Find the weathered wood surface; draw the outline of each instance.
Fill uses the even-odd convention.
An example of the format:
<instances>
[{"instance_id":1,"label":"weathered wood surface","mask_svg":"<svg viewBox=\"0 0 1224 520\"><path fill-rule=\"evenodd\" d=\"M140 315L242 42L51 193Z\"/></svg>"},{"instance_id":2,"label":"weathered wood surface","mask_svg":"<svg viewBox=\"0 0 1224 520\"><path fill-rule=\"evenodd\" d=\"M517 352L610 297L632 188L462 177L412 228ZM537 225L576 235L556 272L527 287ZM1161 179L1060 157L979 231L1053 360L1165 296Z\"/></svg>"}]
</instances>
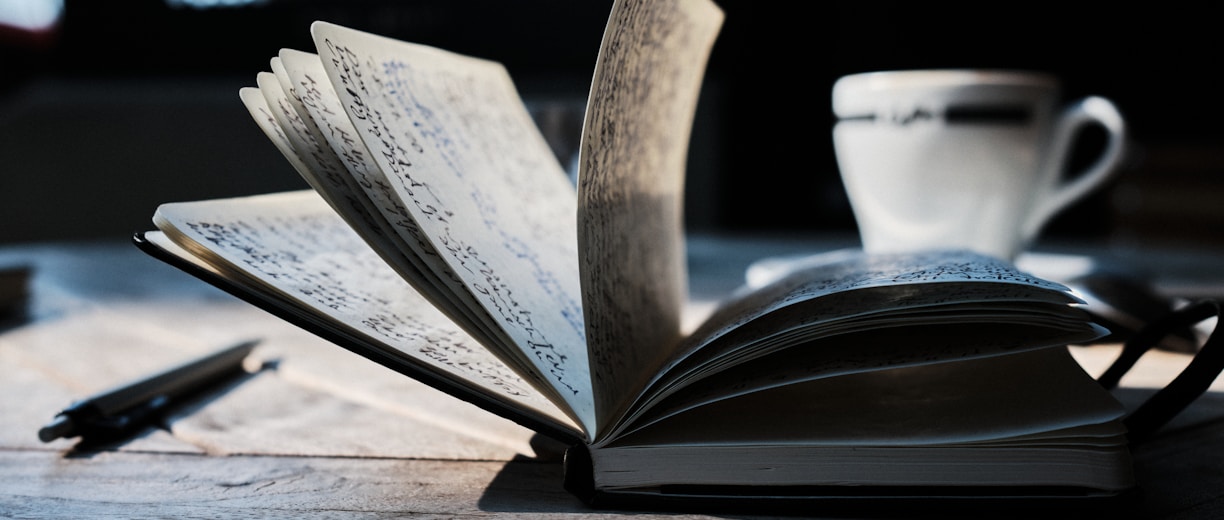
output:
<instances>
[{"instance_id":1,"label":"weathered wood surface","mask_svg":"<svg viewBox=\"0 0 1224 520\"><path fill-rule=\"evenodd\" d=\"M27 261L36 265L29 317L0 329L0 518L449 518L453 517L574 518L619 517L627 513L591 511L562 489L558 447L534 438L531 432L353 355L142 255L127 245L24 246L0 249L0 264ZM74 440L39 443L35 432L71 401L249 336L264 338L255 354L280 361L275 370L263 371L175 419L170 432L155 430L122 445L98 451L74 452ZM1224 518L1224 381L1217 381L1215 388L1135 453L1136 469L1145 496L1136 517L1171 519ZM1159 352L1140 361L1121 396L1127 404L1137 404L1185 364L1184 355ZM1073 350L1090 373L1100 371L1117 352L1108 346ZM740 274L743 266L723 263L705 272Z\"/></svg>"},{"instance_id":2,"label":"weathered wood surface","mask_svg":"<svg viewBox=\"0 0 1224 520\"><path fill-rule=\"evenodd\" d=\"M0 452L4 514L11 517L116 518L310 518L347 516L392 517L514 516L528 519L553 513L581 511L576 500L560 488L559 465L538 462L462 461L380 458L213 456L161 453L105 452L83 458L64 458L50 451Z\"/></svg>"}]
</instances>

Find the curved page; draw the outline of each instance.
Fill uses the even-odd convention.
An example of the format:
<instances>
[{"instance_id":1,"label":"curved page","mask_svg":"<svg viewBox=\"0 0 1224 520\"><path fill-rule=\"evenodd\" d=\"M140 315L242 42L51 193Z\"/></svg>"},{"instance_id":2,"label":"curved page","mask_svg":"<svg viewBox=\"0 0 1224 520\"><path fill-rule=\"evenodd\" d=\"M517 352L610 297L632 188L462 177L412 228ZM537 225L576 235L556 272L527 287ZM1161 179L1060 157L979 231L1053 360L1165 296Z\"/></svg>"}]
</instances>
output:
<instances>
[{"instance_id":1,"label":"curved page","mask_svg":"<svg viewBox=\"0 0 1224 520\"><path fill-rule=\"evenodd\" d=\"M371 157L342 108L317 55L283 48L272 62L274 72L286 91L282 103L291 104L298 117L279 121L299 127L313 137L302 144L327 167L304 175L311 184L379 254L425 297L477 339L523 373L538 375L531 364L468 292L454 273L443 268L440 274L433 271L440 263L424 260L437 257L437 253L405 214L405 210L391 194L389 181ZM542 390L556 397L556 390L546 385Z\"/></svg>"},{"instance_id":2,"label":"curved page","mask_svg":"<svg viewBox=\"0 0 1224 520\"><path fill-rule=\"evenodd\" d=\"M682 310L688 295L682 217L686 162L693 119L708 57L723 20L723 11L707 0L670 0L666 1L619 1L614 4L604 35L590 93L579 158L579 248L581 256L582 292L600 428L617 419L638 387L657 370L681 336Z\"/></svg>"},{"instance_id":3,"label":"curved page","mask_svg":"<svg viewBox=\"0 0 1224 520\"><path fill-rule=\"evenodd\" d=\"M316 21L311 27L317 50L342 105L377 164L391 182L394 194L445 263L532 363L578 417L586 431L594 431L595 420L578 281L574 191L564 171L528 113L504 67L499 64Z\"/></svg>"},{"instance_id":4,"label":"curved page","mask_svg":"<svg viewBox=\"0 0 1224 520\"><path fill-rule=\"evenodd\" d=\"M616 446L675 444L746 445L753 444L843 446L934 446L964 443L1037 441L1072 437L1072 428L1108 425L1106 436L1120 436L1125 432L1117 421L1126 413L1122 405L1080 368L1065 347L976 360L874 371L819 380L761 391L692 410L610 442ZM1053 437L1046 432L1061 432Z\"/></svg>"},{"instance_id":5,"label":"curved page","mask_svg":"<svg viewBox=\"0 0 1224 520\"><path fill-rule=\"evenodd\" d=\"M169 239L205 264L212 271L263 294L275 295L289 304L326 318L326 326L360 339L364 345L385 350L458 386L468 387L491 399L542 417L571 431L577 429L567 415L421 297L346 225L314 191L303 191L230 199L160 205L153 220Z\"/></svg>"}]
</instances>

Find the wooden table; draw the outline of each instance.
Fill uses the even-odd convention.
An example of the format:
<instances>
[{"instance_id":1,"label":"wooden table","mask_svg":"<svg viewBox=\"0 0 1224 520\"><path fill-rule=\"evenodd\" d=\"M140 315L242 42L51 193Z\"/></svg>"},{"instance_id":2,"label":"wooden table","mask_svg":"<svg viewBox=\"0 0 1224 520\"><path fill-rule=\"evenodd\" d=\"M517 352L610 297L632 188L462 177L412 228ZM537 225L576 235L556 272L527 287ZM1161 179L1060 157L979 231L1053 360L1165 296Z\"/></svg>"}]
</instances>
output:
<instances>
[{"instance_id":1,"label":"wooden table","mask_svg":"<svg viewBox=\"0 0 1224 520\"><path fill-rule=\"evenodd\" d=\"M109 243L27 244L0 248L0 267L20 264L34 267L27 315L0 323L0 518L317 517L620 517L624 512L590 510L561 488L560 447L519 427L342 350L142 254L126 242ZM252 336L263 339L255 355L279 363L176 415L170 431L154 430L121 445L90 451L75 450L75 439L41 443L35 432L71 401ZM1224 518L1224 384L1219 380L1211 391L1167 426L1156 439L1136 449L1136 468L1144 496L1140 518ZM702 301L726 293L742 281L745 266L757 257L830 247L841 243L769 242L746 247L732 239L695 237L690 246L694 297ZM1157 351L1143 360L1123 383L1120 398L1136 404L1184 366L1187 356ZM1102 370L1118 350L1108 346L1072 348L1090 372ZM1165 287L1199 288L1185 279L1165 277Z\"/></svg>"}]
</instances>

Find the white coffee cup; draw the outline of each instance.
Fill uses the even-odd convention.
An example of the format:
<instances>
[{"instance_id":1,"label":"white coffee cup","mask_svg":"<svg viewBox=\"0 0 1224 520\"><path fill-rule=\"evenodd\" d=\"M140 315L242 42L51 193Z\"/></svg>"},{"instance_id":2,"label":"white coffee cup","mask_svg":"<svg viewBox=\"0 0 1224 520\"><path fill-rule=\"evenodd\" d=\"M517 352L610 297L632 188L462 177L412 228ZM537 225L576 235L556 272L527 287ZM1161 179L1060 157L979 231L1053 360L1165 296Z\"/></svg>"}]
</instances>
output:
<instances>
[{"instance_id":1,"label":"white coffee cup","mask_svg":"<svg viewBox=\"0 0 1224 520\"><path fill-rule=\"evenodd\" d=\"M991 70L906 70L857 74L839 78L832 91L833 110L838 119L833 131L836 158L866 252L892 252L939 248L965 248L1010 260L1031 245L1043 227L1057 213L1104 184L1117 172L1126 139L1124 119L1112 102L1100 97L1087 97L1062 106L1060 82L1050 74L1022 71ZM1067 160L1079 130L1090 124L1099 124L1108 135L1100 156L1083 172L1065 172Z\"/></svg>"}]
</instances>

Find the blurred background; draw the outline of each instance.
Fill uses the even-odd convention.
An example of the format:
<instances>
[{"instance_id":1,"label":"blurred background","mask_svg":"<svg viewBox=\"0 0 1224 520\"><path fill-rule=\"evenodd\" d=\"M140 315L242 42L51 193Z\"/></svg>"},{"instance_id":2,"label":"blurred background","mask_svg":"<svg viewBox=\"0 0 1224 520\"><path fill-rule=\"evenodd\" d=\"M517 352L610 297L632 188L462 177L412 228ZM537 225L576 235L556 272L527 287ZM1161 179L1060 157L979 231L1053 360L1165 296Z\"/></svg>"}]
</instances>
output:
<instances>
[{"instance_id":1,"label":"blurred background","mask_svg":"<svg viewBox=\"0 0 1224 520\"><path fill-rule=\"evenodd\" d=\"M120 239L151 227L150 217L159 203L303 188L307 187L251 121L237 95L282 47L313 51L308 29L313 20L325 20L397 38L435 45L504 63L560 152L573 143L610 1L534 0L0 0L0 212L0 244L55 240ZM1019 68L1053 72L1064 79L1067 98L1093 94L1112 98L1130 122L1132 145L1122 176L1110 186L1057 217L1044 234L1051 241L1097 241L1120 247L1169 245L1208 248L1224 245L1224 130L1217 18L1205 8L1176 2L1111 5L1109 10L1042 2L974 4L841 0L805 5L781 1L721 0L728 17L712 55L693 136L687 198L687 223L691 230L741 233L854 235L855 227L832 153L830 86L840 75L874 70L947 67ZM1093 134L1087 132L1084 149L1093 147Z\"/></svg>"}]
</instances>

